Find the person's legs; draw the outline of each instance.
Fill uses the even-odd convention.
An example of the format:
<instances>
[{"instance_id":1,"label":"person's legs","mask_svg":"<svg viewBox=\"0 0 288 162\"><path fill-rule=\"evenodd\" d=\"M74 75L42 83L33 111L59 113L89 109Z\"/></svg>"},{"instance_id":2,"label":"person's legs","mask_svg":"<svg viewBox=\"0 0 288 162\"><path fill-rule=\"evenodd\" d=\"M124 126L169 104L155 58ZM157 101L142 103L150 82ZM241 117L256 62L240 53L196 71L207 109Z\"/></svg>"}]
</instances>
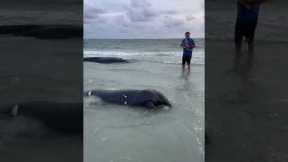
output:
<instances>
[{"instance_id":1,"label":"person's legs","mask_svg":"<svg viewBox=\"0 0 288 162\"><path fill-rule=\"evenodd\" d=\"M185 64L187 64L188 70L189 73L190 71L190 64L192 55L192 51L188 53L187 51L184 55L183 53L182 62L182 73L184 73L185 69Z\"/></svg>"},{"instance_id":2,"label":"person's legs","mask_svg":"<svg viewBox=\"0 0 288 162\"><path fill-rule=\"evenodd\" d=\"M235 54L233 60L234 66L233 64L233 69L234 71L238 71L239 69L240 60L242 55L242 44L243 36L243 32L240 25L237 23L236 22L235 33L234 37L235 49Z\"/></svg>"},{"instance_id":3,"label":"person's legs","mask_svg":"<svg viewBox=\"0 0 288 162\"><path fill-rule=\"evenodd\" d=\"M182 59L182 70L184 73L185 65L185 56L183 54Z\"/></svg>"},{"instance_id":4,"label":"person's legs","mask_svg":"<svg viewBox=\"0 0 288 162\"><path fill-rule=\"evenodd\" d=\"M247 35L248 50L247 64L251 66L253 65L254 61L254 37L256 25L252 27L250 32L249 33L248 37Z\"/></svg>"},{"instance_id":5,"label":"person's legs","mask_svg":"<svg viewBox=\"0 0 288 162\"><path fill-rule=\"evenodd\" d=\"M188 69L188 73L190 73L191 67L190 69L191 65L190 67L191 61L191 57L193 56L189 56L188 58L187 56L187 63Z\"/></svg>"},{"instance_id":6,"label":"person's legs","mask_svg":"<svg viewBox=\"0 0 288 162\"><path fill-rule=\"evenodd\" d=\"M240 41L235 42L235 54L233 62L234 62L233 69L234 71L238 71L239 69L238 70L240 62L240 61L242 54L242 40Z\"/></svg>"}]
</instances>

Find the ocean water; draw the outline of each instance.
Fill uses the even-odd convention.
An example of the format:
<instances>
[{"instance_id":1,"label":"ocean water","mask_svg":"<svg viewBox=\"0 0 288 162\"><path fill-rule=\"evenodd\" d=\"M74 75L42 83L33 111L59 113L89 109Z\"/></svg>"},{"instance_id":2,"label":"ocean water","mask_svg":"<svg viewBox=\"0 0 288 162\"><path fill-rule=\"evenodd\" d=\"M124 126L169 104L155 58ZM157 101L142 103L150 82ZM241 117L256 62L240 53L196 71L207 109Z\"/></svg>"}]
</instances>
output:
<instances>
[{"instance_id":1,"label":"ocean water","mask_svg":"<svg viewBox=\"0 0 288 162\"><path fill-rule=\"evenodd\" d=\"M161 111L147 111L142 109L116 105L106 104L94 97L84 97L84 156L85 162L196 162L204 162L204 40L196 39L197 48L194 50L193 55L190 75L183 74L181 68L181 58L182 52L180 46L181 39L143 40L98 40L85 40L84 49L84 57L102 56L108 57L112 56L135 60L135 62L126 64L101 64L88 62L84 62L84 91L95 89L115 90L124 89L156 89L165 95L171 102L173 106L171 109L165 109Z\"/></svg>"}]
</instances>

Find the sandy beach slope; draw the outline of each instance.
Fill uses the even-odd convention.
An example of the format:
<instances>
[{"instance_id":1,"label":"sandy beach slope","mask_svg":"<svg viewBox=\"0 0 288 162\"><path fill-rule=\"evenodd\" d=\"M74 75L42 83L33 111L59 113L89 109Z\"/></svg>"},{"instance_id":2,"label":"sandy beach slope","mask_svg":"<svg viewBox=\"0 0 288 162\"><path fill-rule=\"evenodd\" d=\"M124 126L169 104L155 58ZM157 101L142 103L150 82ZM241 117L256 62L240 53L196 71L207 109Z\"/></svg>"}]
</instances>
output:
<instances>
[{"instance_id":1,"label":"sandy beach slope","mask_svg":"<svg viewBox=\"0 0 288 162\"><path fill-rule=\"evenodd\" d=\"M81 94L82 90L82 69L79 63L82 57L81 39L53 40L36 40L35 38L13 37L6 36L0 39L0 47L3 54L0 63L1 68L0 85L0 89L1 107L6 104L17 103L41 100L42 101L75 102L82 102ZM30 119L22 119L17 117L14 119L1 114L0 119L0 159L6 161L19 161L24 159L31 161L82 161L82 136L58 135L54 135L54 131L46 130L47 128L35 126L42 123L38 121L29 122ZM50 137L52 133L53 137Z\"/></svg>"},{"instance_id":2,"label":"sandy beach slope","mask_svg":"<svg viewBox=\"0 0 288 162\"><path fill-rule=\"evenodd\" d=\"M210 143L206 147L206 161L211 162L241 162L245 161L254 162L264 161L283 162L288 161L287 150L287 139L288 131L287 127L288 123L287 117L288 113L287 109L288 105L287 84L288 79L287 72L287 49L288 51L287 32L283 29L287 28L287 16L283 14L285 10L280 2L266 4L262 6L256 37L255 50L255 59L254 66L250 68L243 63L241 73L234 73L230 71L232 67L232 61L234 53L234 45L232 40L234 30L235 6L232 2L224 5L223 1L217 4L212 2L206 3L207 8L206 13L207 18L206 29L207 33L206 48L206 114L206 131Z\"/></svg>"},{"instance_id":3,"label":"sandy beach slope","mask_svg":"<svg viewBox=\"0 0 288 162\"><path fill-rule=\"evenodd\" d=\"M18 35L17 31L7 34L1 33L0 44L1 53L0 66L0 111L2 112L3 105L41 100L41 101L74 102L82 102L82 37L66 37L67 39L55 39L51 37L48 39L36 39L34 35L43 34L43 31L37 29L36 34L34 28L32 32ZM61 162L65 161L74 162L78 162L83 160L83 142L82 135L61 134L49 129L40 121L33 119L20 116L12 118L6 114L0 113L0 157L0 161L15 161L46 162L57 161ZM56 25L66 25L77 26L77 30L82 28L82 1L76 0L60 0L62 1L51 0L39 1L35 0L21 1L12 0L1 3L0 12L1 10L0 24L1 32L3 25L35 25L39 26ZM58 32L50 29L45 34L49 32Z\"/></svg>"}]
</instances>

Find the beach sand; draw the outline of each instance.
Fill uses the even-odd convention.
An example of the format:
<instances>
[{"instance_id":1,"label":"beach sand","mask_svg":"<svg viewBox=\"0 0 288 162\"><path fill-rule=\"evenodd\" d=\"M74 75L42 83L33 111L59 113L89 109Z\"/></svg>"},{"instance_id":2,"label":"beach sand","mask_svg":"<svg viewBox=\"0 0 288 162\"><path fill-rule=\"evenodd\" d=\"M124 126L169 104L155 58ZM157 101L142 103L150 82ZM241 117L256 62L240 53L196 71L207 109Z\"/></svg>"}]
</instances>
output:
<instances>
[{"instance_id":1,"label":"beach sand","mask_svg":"<svg viewBox=\"0 0 288 162\"><path fill-rule=\"evenodd\" d=\"M41 100L41 101L78 102L82 102L82 63L80 63L82 59L82 39L48 40L41 40L30 37L21 37L1 36L0 45L2 56L0 60L0 92L1 103L0 107L7 104L11 104ZM0 157L1 161L44 161L64 161L77 162L82 160L83 144L83 140L81 135L67 135L59 134L51 130L49 130L38 121L30 121L33 119L19 117L11 118L5 114L1 114L0 119Z\"/></svg>"},{"instance_id":2,"label":"beach sand","mask_svg":"<svg viewBox=\"0 0 288 162\"><path fill-rule=\"evenodd\" d=\"M246 161L253 162L265 161L270 162L284 162L288 160L286 138L288 134L287 128L288 122L287 118L288 114L287 108L288 104L287 85L288 77L286 72L288 43L286 40L287 33L283 30L285 26L283 22L287 22L287 17L283 15L284 9L278 4L267 4L262 6L256 37L255 48L255 63L249 72L235 73L231 72L232 64L234 53L233 34L234 20L236 12L233 7L219 4L214 6L213 2L205 4L208 8L206 14L208 21L206 25L207 36L206 45L206 75L205 94L206 98L205 109L206 134L208 135L209 142L206 146L206 161L213 162L242 162ZM243 64L242 69L250 69ZM222 26L226 26L225 30Z\"/></svg>"},{"instance_id":3,"label":"beach sand","mask_svg":"<svg viewBox=\"0 0 288 162\"><path fill-rule=\"evenodd\" d=\"M82 102L82 36L74 37L70 39L37 39L30 34L30 37L22 37L20 33L19 36L5 35L2 31L0 41L1 56L0 63L0 112L3 112L3 105L35 101L39 100L43 101L72 102ZM0 113L0 161L5 161L56 162L64 162L62 161L76 162L83 161L83 139L82 135L61 134L49 129L40 121L30 118L19 116L12 118L6 114ZM3 26L8 25L14 26L21 25L35 25L39 26L56 25L57 27L65 25L76 26L78 30L82 28L82 19L83 15L82 4L83 2L79 0L40 0L30 0L24 1L10 0L2 3L0 7L1 14L0 21L1 19L0 27L3 32ZM57 30L52 31L57 33Z\"/></svg>"},{"instance_id":4,"label":"beach sand","mask_svg":"<svg viewBox=\"0 0 288 162\"><path fill-rule=\"evenodd\" d=\"M76 39L58 40L42 40L26 37L10 37L8 36L0 39L0 45L3 55L1 59L1 68L0 85L2 104L4 100L7 103L13 102L14 103L32 100L49 100L53 101L58 100L73 100L80 101L80 97L79 92L81 92L81 85L78 84L82 82L82 67L79 62L82 60L81 52L81 40Z\"/></svg>"},{"instance_id":5,"label":"beach sand","mask_svg":"<svg viewBox=\"0 0 288 162\"><path fill-rule=\"evenodd\" d=\"M44 140L39 141L32 140L25 142L10 143L5 146L5 148L1 148L0 151L1 161L9 161L14 162L21 161L40 162L38 161L45 162L53 162L51 161L60 162L67 161L76 162L83 161L83 157L82 154L83 150L82 145L82 138L76 137L72 137L68 138L64 138L55 140L56 139Z\"/></svg>"},{"instance_id":6,"label":"beach sand","mask_svg":"<svg viewBox=\"0 0 288 162\"><path fill-rule=\"evenodd\" d=\"M287 161L287 149L285 149L287 145L285 138L288 134L288 121L287 117L288 113L287 109L288 103L287 87L286 86L288 78L283 67L288 64L285 59L287 47L285 44L278 42L268 42L270 43L261 42L257 43L256 62L251 72L248 76L243 76L228 72L232 66L231 62L233 54L233 50L229 49L223 51L231 42L215 42L213 48L218 51L217 55L212 56L205 62L213 62L210 67L214 66L215 68L206 67L209 73L206 77L206 132L211 143L206 146L206 159L209 161L240 161L278 161ZM210 53L208 48L208 54Z\"/></svg>"}]
</instances>

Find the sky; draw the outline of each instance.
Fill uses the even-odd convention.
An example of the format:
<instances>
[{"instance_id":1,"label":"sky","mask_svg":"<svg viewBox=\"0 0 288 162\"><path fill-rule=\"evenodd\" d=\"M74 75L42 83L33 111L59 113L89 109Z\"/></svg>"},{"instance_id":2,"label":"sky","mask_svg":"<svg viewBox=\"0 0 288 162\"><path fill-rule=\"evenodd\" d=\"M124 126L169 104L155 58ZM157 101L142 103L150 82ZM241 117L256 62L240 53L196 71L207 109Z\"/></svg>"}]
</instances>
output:
<instances>
[{"instance_id":1,"label":"sky","mask_svg":"<svg viewBox=\"0 0 288 162\"><path fill-rule=\"evenodd\" d=\"M204 37L204 0L84 0L84 38L113 39L139 39L143 38L147 39L152 38L181 38L184 36L184 32L188 31L191 32L191 36L197 38Z\"/></svg>"}]
</instances>

